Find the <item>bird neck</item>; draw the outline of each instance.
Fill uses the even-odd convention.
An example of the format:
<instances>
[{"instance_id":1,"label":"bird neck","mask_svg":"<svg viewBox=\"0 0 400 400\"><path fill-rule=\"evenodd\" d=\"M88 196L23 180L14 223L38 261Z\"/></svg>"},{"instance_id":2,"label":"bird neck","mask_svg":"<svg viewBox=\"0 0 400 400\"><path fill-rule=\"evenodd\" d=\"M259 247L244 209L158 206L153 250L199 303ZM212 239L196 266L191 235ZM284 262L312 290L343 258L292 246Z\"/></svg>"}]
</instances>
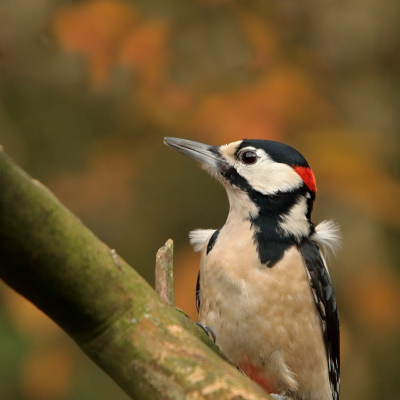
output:
<instances>
[{"instance_id":1,"label":"bird neck","mask_svg":"<svg viewBox=\"0 0 400 400\"><path fill-rule=\"evenodd\" d=\"M312 200L304 188L298 188L289 192L278 192L271 195L265 195L256 191L246 192L233 189L227 191L230 204L230 210L227 222L232 221L250 221L254 241L257 245L260 260L262 264L271 267L282 258L284 252L291 246L300 244L303 240L311 235L315 231L310 219L312 207Z\"/></svg>"}]
</instances>

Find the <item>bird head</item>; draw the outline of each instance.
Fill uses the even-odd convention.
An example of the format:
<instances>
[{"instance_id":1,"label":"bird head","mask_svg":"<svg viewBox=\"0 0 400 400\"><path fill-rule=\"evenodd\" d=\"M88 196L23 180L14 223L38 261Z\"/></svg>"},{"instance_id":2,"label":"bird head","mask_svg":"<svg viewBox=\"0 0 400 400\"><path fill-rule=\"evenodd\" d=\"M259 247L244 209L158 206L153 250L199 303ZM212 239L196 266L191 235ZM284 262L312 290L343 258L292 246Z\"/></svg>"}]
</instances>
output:
<instances>
[{"instance_id":1,"label":"bird head","mask_svg":"<svg viewBox=\"0 0 400 400\"><path fill-rule=\"evenodd\" d=\"M245 192L257 204L263 196L274 197L295 192L306 197L309 201L311 208L316 194L316 185L313 173L304 157L295 149L282 143L266 140L246 139L217 147L188 140L168 137L163 140L165 144L198 161L203 168L220 181L227 190L231 201L235 195L241 196L240 192Z\"/></svg>"},{"instance_id":2,"label":"bird head","mask_svg":"<svg viewBox=\"0 0 400 400\"><path fill-rule=\"evenodd\" d=\"M300 244L304 238L308 237L315 233L315 228L310 219L316 192L316 185L313 173L304 157L295 149L287 145L275 141L246 139L217 147L183 139L173 138L165 138L164 143L199 162L202 167L223 184L227 192L230 205L228 220L236 224L245 221L249 221L251 230L259 252L261 262L269 267L273 266L282 256L283 252L291 245Z\"/></svg>"}]
</instances>

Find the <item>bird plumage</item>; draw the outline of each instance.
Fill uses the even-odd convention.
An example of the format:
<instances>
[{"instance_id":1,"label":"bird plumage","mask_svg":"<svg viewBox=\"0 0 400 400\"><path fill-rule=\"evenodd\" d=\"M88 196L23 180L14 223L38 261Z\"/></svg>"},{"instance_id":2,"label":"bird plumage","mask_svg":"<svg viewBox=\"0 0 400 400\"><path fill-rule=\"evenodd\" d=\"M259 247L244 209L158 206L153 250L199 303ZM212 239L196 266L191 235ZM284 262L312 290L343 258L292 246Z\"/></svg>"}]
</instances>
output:
<instances>
[{"instance_id":1,"label":"bird plumage","mask_svg":"<svg viewBox=\"0 0 400 400\"><path fill-rule=\"evenodd\" d=\"M201 166L219 180L226 189L230 205L229 215L224 226L217 230L198 230L190 232L190 240L196 251L201 251L200 271L196 289L196 296L200 322L212 328L216 335L216 342L225 354L249 376L269 392L289 396L296 400L337 400L339 393L339 323L334 294L325 261L318 246L330 248L335 247L339 233L332 223L326 221L315 227L310 218L316 192L314 176L306 160L297 150L281 143L262 140L244 140L217 147L180 139L166 138L165 143L200 162Z\"/></svg>"}]
</instances>

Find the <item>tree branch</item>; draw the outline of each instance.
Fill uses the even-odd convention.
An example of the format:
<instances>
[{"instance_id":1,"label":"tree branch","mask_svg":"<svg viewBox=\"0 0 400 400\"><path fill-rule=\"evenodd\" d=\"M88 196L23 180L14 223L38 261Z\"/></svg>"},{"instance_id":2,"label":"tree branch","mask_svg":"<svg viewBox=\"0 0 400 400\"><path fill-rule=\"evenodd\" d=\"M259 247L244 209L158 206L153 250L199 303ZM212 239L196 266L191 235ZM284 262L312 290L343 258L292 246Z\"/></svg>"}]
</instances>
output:
<instances>
[{"instance_id":1,"label":"tree branch","mask_svg":"<svg viewBox=\"0 0 400 400\"><path fill-rule=\"evenodd\" d=\"M156 255L155 283L155 289L163 301L167 304L174 306L175 304L174 289L173 266L173 242L170 238L163 247L159 249Z\"/></svg>"},{"instance_id":2,"label":"tree branch","mask_svg":"<svg viewBox=\"0 0 400 400\"><path fill-rule=\"evenodd\" d=\"M265 392L218 355L218 350L207 336L182 313L162 302L152 288L122 259L97 238L42 185L31 178L11 162L4 152L0 150L0 277L9 285L32 302L67 332L87 355L115 380L118 385L131 397L137 399L267 399Z\"/></svg>"}]
</instances>

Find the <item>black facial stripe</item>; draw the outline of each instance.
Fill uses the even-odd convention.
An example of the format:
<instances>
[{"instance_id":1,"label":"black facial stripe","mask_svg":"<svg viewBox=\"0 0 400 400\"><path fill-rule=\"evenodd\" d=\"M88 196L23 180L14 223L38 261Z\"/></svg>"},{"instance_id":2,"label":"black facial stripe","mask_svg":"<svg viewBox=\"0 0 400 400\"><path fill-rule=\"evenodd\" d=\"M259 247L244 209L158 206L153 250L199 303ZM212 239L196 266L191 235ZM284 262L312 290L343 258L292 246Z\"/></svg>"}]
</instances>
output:
<instances>
[{"instance_id":1,"label":"black facial stripe","mask_svg":"<svg viewBox=\"0 0 400 400\"><path fill-rule=\"evenodd\" d=\"M221 170L221 173L224 177L226 179L235 187L236 187L246 192L251 192L249 191L253 190L251 186L246 179L239 174L234 167L231 166L229 167Z\"/></svg>"},{"instance_id":2,"label":"black facial stripe","mask_svg":"<svg viewBox=\"0 0 400 400\"><path fill-rule=\"evenodd\" d=\"M266 216L271 216L282 215L289 211L296 203L301 196L305 196L308 191L304 184L301 186L291 191L283 192L279 191L274 194L270 195L265 195L255 190L248 191L249 198L260 208L259 216L265 215Z\"/></svg>"},{"instance_id":3,"label":"black facial stripe","mask_svg":"<svg viewBox=\"0 0 400 400\"><path fill-rule=\"evenodd\" d=\"M290 192L279 192L274 195L266 196L254 190L248 194L250 198L259 207L260 211L258 215L250 219L252 224L255 228L254 236L256 243L261 263L268 267L272 267L282 258L285 251L290 247L297 244L299 239L293 235L286 233L285 235L281 234L280 222L284 221L284 217L305 193L307 191L302 187ZM312 228L310 222L310 234Z\"/></svg>"},{"instance_id":4,"label":"black facial stripe","mask_svg":"<svg viewBox=\"0 0 400 400\"><path fill-rule=\"evenodd\" d=\"M244 148L248 147L252 147L256 149L263 149L269 156L273 161L290 165L294 166L298 166L309 167L307 162L300 152L288 145L281 143L273 141L266 140L248 139L244 139L237 148L235 152L235 157L238 158L239 152Z\"/></svg>"},{"instance_id":5,"label":"black facial stripe","mask_svg":"<svg viewBox=\"0 0 400 400\"><path fill-rule=\"evenodd\" d=\"M315 197L315 193L308 191L309 195L310 195L307 199L307 215L306 215L308 220L311 220L311 213L313 208Z\"/></svg>"}]
</instances>

